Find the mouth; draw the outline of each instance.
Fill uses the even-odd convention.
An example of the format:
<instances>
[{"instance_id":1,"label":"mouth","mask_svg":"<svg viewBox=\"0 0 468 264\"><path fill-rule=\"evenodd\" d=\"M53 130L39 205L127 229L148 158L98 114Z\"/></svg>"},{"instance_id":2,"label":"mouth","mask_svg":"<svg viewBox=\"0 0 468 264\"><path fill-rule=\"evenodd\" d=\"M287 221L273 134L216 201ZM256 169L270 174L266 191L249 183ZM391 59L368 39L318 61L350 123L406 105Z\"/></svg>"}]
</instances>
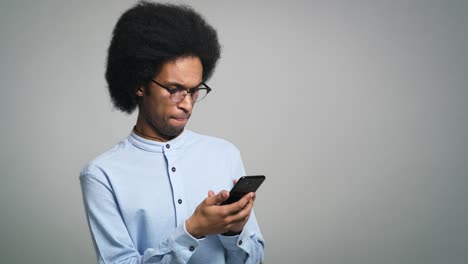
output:
<instances>
[{"instance_id":1,"label":"mouth","mask_svg":"<svg viewBox=\"0 0 468 264\"><path fill-rule=\"evenodd\" d=\"M190 116L183 116L179 117L173 117L171 118L175 120L179 123L184 123L184 124L188 121L189 117Z\"/></svg>"}]
</instances>

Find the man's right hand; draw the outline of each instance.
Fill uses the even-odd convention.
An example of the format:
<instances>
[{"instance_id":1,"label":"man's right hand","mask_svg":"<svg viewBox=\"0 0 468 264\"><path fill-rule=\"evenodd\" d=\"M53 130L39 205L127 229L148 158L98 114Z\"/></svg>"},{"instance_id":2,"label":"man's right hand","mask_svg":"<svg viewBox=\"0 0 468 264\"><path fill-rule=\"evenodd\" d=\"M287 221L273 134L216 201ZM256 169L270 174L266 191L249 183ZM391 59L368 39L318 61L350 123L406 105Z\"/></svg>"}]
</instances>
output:
<instances>
[{"instance_id":1,"label":"man's right hand","mask_svg":"<svg viewBox=\"0 0 468 264\"><path fill-rule=\"evenodd\" d=\"M213 191L209 191L208 196L203 202L198 205L191 217L185 221L186 229L193 237L198 238L212 234L221 234L234 231L232 230L234 229L238 230L240 225L241 230L249 218L254 203L255 193L249 193L247 194L237 202L230 204L221 206L220 204L229 198L229 191L224 190L215 195Z\"/></svg>"}]
</instances>

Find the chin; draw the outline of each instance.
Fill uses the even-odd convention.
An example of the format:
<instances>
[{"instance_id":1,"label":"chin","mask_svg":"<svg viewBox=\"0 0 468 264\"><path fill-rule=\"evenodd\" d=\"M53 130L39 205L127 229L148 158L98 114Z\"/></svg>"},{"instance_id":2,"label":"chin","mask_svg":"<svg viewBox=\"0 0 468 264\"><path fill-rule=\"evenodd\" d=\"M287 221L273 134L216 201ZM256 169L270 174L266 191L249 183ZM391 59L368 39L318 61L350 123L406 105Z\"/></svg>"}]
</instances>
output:
<instances>
[{"instance_id":1,"label":"chin","mask_svg":"<svg viewBox=\"0 0 468 264\"><path fill-rule=\"evenodd\" d=\"M186 126L181 126L183 127L169 127L161 131L165 136L172 138L177 136L181 134L183 131L185 127Z\"/></svg>"}]
</instances>

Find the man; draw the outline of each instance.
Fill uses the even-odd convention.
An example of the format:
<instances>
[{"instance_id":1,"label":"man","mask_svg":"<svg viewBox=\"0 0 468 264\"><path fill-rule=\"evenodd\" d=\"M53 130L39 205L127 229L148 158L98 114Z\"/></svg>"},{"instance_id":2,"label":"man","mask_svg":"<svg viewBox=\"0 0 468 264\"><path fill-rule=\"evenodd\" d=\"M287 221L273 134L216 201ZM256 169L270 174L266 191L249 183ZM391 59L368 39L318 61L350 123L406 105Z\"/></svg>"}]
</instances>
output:
<instances>
[{"instance_id":1,"label":"man","mask_svg":"<svg viewBox=\"0 0 468 264\"><path fill-rule=\"evenodd\" d=\"M115 27L109 49L106 76L111 97L116 108L128 113L138 108L138 117L132 132L126 139L92 161L82 170L80 178L87 217L99 263L258 263L263 260L264 242L252 210L255 199L255 193L249 193L237 202L229 205L220 205L230 196L228 191L236 179L245 174L239 151L231 144L223 140L198 134L184 128L190 117L195 103L204 98L212 89L206 84L213 71L220 54L216 31L204 21L202 17L188 7L141 2L121 15Z\"/></svg>"}]
</instances>

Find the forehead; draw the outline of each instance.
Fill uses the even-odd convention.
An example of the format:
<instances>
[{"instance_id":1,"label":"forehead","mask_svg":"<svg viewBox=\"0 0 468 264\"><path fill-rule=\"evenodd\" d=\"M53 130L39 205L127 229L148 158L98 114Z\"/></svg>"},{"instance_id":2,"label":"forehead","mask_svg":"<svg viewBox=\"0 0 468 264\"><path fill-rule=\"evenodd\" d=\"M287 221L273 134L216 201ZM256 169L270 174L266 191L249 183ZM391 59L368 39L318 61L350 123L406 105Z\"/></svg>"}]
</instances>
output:
<instances>
[{"instance_id":1,"label":"forehead","mask_svg":"<svg viewBox=\"0 0 468 264\"><path fill-rule=\"evenodd\" d=\"M175 83L190 87L199 84L202 80L203 69L201 61L198 57L192 56L186 57L181 57L168 61L163 64L159 73L155 76L155 80L167 83Z\"/></svg>"}]
</instances>

